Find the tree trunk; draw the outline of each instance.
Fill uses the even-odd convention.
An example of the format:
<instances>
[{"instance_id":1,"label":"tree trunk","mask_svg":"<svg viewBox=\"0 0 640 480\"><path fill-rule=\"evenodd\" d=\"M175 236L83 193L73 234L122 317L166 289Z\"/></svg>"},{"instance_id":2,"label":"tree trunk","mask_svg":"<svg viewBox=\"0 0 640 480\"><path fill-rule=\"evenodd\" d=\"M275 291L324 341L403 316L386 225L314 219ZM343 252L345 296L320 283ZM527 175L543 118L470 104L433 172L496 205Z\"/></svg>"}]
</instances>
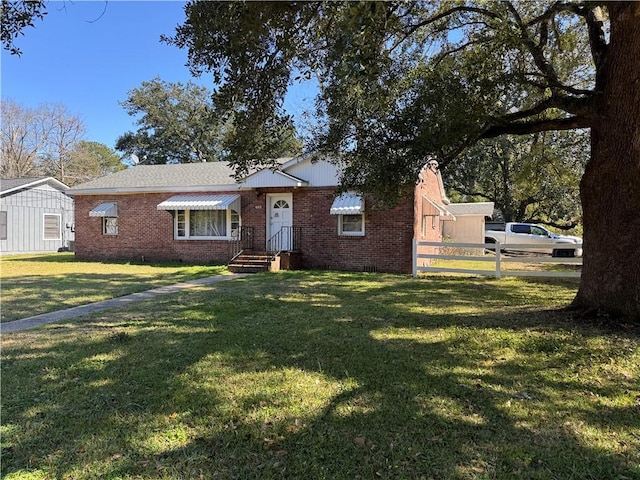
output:
<instances>
[{"instance_id":1,"label":"tree trunk","mask_svg":"<svg viewBox=\"0 0 640 480\"><path fill-rule=\"evenodd\" d=\"M640 323L640 2L614 2L608 5L611 24L609 51L604 73L604 88L597 118L591 129L591 158L581 182L581 197L584 225L584 263L580 287L574 302L574 307L600 312L612 323Z\"/></svg>"}]
</instances>

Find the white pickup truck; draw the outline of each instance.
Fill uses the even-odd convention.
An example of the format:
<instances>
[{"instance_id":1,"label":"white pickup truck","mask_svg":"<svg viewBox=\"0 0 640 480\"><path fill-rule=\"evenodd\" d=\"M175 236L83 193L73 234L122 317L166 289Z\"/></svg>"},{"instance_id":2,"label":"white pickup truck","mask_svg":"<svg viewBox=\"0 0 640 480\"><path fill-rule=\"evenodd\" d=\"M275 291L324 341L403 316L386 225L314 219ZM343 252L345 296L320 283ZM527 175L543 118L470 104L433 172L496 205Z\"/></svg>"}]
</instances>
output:
<instances>
[{"instance_id":1,"label":"white pickup truck","mask_svg":"<svg viewBox=\"0 0 640 480\"><path fill-rule=\"evenodd\" d=\"M510 250L520 250L529 252L544 253L550 253L555 257L567 257L582 256L582 238L573 236L565 236L556 234L537 224L509 222L511 223L506 223L504 231L500 230L485 230L485 243L500 243L500 247L501 251ZM509 248L512 244L515 248Z\"/></svg>"}]
</instances>

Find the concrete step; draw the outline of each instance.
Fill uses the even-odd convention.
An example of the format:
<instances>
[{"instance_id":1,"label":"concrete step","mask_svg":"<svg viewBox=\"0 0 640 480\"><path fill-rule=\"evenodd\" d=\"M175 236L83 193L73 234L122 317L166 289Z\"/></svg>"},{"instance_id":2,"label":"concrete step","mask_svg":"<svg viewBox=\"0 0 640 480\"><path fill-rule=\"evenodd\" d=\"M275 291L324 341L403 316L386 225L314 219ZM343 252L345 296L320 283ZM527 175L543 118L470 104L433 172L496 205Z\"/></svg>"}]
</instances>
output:
<instances>
[{"instance_id":1,"label":"concrete step","mask_svg":"<svg viewBox=\"0 0 640 480\"><path fill-rule=\"evenodd\" d=\"M240 255L228 264L229 270L234 273L255 273L263 271L267 271L270 269L271 261L271 256L265 253L257 252L248 252Z\"/></svg>"},{"instance_id":2,"label":"concrete step","mask_svg":"<svg viewBox=\"0 0 640 480\"><path fill-rule=\"evenodd\" d=\"M264 266L237 264L228 264L228 270L233 273L258 273L270 270L268 266Z\"/></svg>"}]
</instances>

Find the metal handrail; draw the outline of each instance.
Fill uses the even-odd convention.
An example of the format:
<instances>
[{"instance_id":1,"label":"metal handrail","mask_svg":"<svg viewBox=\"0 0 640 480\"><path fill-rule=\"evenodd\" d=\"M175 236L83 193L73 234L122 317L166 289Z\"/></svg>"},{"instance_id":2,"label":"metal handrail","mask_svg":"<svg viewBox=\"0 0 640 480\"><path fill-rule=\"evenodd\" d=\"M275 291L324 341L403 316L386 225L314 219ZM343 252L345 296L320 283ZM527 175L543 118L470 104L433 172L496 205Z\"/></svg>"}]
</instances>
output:
<instances>
[{"instance_id":1,"label":"metal handrail","mask_svg":"<svg viewBox=\"0 0 640 480\"><path fill-rule=\"evenodd\" d=\"M232 260L238 256L243 250L248 249L253 249L254 243L254 227L242 227L241 225L235 233L235 235L232 234L230 242L230 256Z\"/></svg>"},{"instance_id":2,"label":"metal handrail","mask_svg":"<svg viewBox=\"0 0 640 480\"><path fill-rule=\"evenodd\" d=\"M280 230L273 235L267 242L267 252L274 256L276 256L283 251L295 251L300 249L301 231L301 227L297 226L283 226ZM288 248L284 249L284 245L288 245ZM285 244L284 240L288 240Z\"/></svg>"},{"instance_id":3,"label":"metal handrail","mask_svg":"<svg viewBox=\"0 0 640 480\"><path fill-rule=\"evenodd\" d=\"M282 240L283 230L287 227L282 227L279 231L274 234L267 242L267 246L266 251L272 256L277 256L282 250Z\"/></svg>"}]
</instances>

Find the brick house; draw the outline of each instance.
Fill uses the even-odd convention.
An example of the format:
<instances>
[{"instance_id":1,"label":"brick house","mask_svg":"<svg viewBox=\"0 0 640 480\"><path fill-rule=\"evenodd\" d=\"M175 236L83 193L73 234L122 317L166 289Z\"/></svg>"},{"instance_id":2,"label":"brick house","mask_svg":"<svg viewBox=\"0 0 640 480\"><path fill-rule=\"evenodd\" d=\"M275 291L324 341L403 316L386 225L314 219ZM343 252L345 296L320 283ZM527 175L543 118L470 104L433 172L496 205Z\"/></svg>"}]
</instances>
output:
<instances>
[{"instance_id":1,"label":"brick house","mask_svg":"<svg viewBox=\"0 0 640 480\"><path fill-rule=\"evenodd\" d=\"M447 201L436 162L429 162L421 172L414 191L393 208L386 210L374 209L370 200L354 193L335 194L340 179L337 167L328 161L298 157L280 160L278 169L262 169L236 182L231 166L223 162L163 165L139 165L74 187L68 192L75 198L76 210L75 255L82 260L128 259L138 261L179 261L201 263L226 263L234 259L236 265L267 252L278 253L276 268L310 268L407 273L412 272L412 241L414 237L423 240L442 241L442 221L454 219L446 209Z\"/></svg>"}]
</instances>

